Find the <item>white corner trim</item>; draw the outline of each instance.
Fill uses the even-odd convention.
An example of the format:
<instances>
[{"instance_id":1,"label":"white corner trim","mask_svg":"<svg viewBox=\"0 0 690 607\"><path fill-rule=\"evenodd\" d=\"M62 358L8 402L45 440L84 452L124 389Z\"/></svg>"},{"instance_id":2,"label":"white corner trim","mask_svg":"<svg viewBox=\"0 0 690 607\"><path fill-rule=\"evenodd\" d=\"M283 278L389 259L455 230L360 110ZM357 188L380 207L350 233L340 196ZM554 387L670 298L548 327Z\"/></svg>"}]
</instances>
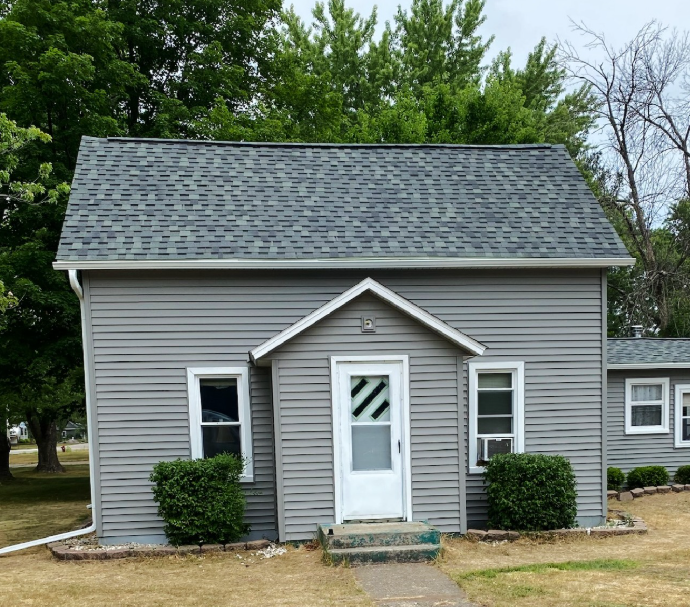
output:
<instances>
[{"instance_id":1,"label":"white corner trim","mask_svg":"<svg viewBox=\"0 0 690 607\"><path fill-rule=\"evenodd\" d=\"M675 448L690 448L690 441L682 441L682 406L683 408L682 399L683 393L690 393L690 384L676 384L675 388L674 403L675 407L674 414L675 440Z\"/></svg>"},{"instance_id":2,"label":"white corner trim","mask_svg":"<svg viewBox=\"0 0 690 607\"><path fill-rule=\"evenodd\" d=\"M338 365L342 363L363 363L382 364L389 363L401 365L402 425L403 484L405 493L404 499L405 513L405 521L413 521L412 486L410 398L409 385L410 380L408 355L390 355L386 356L330 356L332 420L333 448L334 480L335 524L343 524L342 483L341 439L341 419Z\"/></svg>"},{"instance_id":3,"label":"white corner trim","mask_svg":"<svg viewBox=\"0 0 690 607\"><path fill-rule=\"evenodd\" d=\"M202 367L198 368L187 368L190 433L190 453L192 459L203 458L202 417L201 413L200 378L218 378L233 377L238 379L239 417L242 454L246 462L244 472L240 480L244 482L254 482L250 395L249 390L249 367Z\"/></svg>"},{"instance_id":4,"label":"white corner trim","mask_svg":"<svg viewBox=\"0 0 690 607\"><path fill-rule=\"evenodd\" d=\"M645 377L647 378L626 378L625 383L625 435L633 435L666 434L670 433L670 378ZM662 392L663 396L662 409L662 424L659 426L632 426L631 411L632 404L631 400L632 386L639 384L662 384Z\"/></svg>"},{"instance_id":5,"label":"white corner trim","mask_svg":"<svg viewBox=\"0 0 690 607\"><path fill-rule=\"evenodd\" d=\"M656 363L632 363L626 364L622 363L618 364L608 364L607 367L610 370L633 370L674 369L672 368L683 369L690 368L690 362L672 363L654 362Z\"/></svg>"},{"instance_id":6,"label":"white corner trim","mask_svg":"<svg viewBox=\"0 0 690 607\"><path fill-rule=\"evenodd\" d=\"M516 453L523 453L525 449L524 432L525 389L524 374L525 363L522 361L500 360L495 362L487 361L468 361L468 470L470 474L480 474L486 469L482 466L477 466L473 464L477 459L477 375L479 371L506 372L514 373L515 379L515 421L514 444Z\"/></svg>"},{"instance_id":7,"label":"white corner trim","mask_svg":"<svg viewBox=\"0 0 690 607\"><path fill-rule=\"evenodd\" d=\"M367 278L306 316L249 352L250 359L255 362L301 333L352 300L366 292L370 292L393 307L413 318L431 330L439 334L458 346L477 356L482 355L487 348L482 344L454 328L371 278Z\"/></svg>"},{"instance_id":8,"label":"white corner trim","mask_svg":"<svg viewBox=\"0 0 690 607\"><path fill-rule=\"evenodd\" d=\"M224 259L183 259L99 260L62 260L53 262L53 269L58 270L123 270L178 269L318 269L348 268L361 269L387 268L406 269L429 268L441 269L454 268L594 268L631 266L635 264L635 259L630 257L612 258L526 258L512 257L508 258L492 257L358 257L354 258L277 259L228 258Z\"/></svg>"}]
</instances>

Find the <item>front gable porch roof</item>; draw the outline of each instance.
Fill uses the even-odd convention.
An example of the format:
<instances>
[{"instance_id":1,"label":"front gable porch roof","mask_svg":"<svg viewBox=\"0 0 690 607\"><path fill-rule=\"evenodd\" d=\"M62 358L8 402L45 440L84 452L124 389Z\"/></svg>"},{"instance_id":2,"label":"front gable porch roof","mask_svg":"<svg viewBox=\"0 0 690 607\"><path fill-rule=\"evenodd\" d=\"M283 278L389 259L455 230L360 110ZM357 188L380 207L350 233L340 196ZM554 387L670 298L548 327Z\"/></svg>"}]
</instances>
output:
<instances>
[{"instance_id":1,"label":"front gable porch roof","mask_svg":"<svg viewBox=\"0 0 690 607\"><path fill-rule=\"evenodd\" d=\"M371 278L367 278L341 294L250 351L249 354L251 361L255 363L320 321L324 318L356 298L366 293L370 293L405 314L416 320L421 324L461 348L476 356L482 355L486 349L484 345L449 325L420 307L391 290Z\"/></svg>"}]
</instances>

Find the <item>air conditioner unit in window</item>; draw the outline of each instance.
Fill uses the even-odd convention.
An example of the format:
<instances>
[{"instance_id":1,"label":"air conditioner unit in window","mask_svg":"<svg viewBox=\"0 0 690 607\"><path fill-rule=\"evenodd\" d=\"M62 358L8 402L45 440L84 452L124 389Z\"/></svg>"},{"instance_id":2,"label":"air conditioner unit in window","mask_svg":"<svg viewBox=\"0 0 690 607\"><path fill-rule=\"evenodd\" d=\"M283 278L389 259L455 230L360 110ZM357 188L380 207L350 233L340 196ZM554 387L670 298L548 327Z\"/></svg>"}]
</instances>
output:
<instances>
[{"instance_id":1,"label":"air conditioner unit in window","mask_svg":"<svg viewBox=\"0 0 690 607\"><path fill-rule=\"evenodd\" d=\"M513 438L478 438L478 464L480 465L489 461L493 455L513 452Z\"/></svg>"}]
</instances>

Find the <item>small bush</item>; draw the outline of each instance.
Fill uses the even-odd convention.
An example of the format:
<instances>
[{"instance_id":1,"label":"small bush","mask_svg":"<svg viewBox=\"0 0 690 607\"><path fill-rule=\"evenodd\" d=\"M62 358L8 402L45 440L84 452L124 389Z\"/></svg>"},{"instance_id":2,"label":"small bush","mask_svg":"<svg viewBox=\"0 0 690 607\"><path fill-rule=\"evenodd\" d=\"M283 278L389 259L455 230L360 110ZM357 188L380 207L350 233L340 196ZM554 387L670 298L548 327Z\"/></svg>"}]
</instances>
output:
<instances>
[{"instance_id":1,"label":"small bush","mask_svg":"<svg viewBox=\"0 0 690 607\"><path fill-rule=\"evenodd\" d=\"M680 484L690 484L690 465L683 465L678 468L674 476L674 482Z\"/></svg>"},{"instance_id":2,"label":"small bush","mask_svg":"<svg viewBox=\"0 0 690 607\"><path fill-rule=\"evenodd\" d=\"M170 543L176 546L187 544L225 544L234 542L248 533L250 529L244 522L246 499L239 481L245 463L234 455L223 454L212 458L193 460L178 460L170 462L161 462L155 465L150 480L154 483L153 494L158 505L158 512L165 523L165 533Z\"/></svg>"},{"instance_id":3,"label":"small bush","mask_svg":"<svg viewBox=\"0 0 690 607\"><path fill-rule=\"evenodd\" d=\"M620 468L614 467L609 467L607 470L607 489L614 491L619 491L624 483L625 481L625 475Z\"/></svg>"},{"instance_id":4,"label":"small bush","mask_svg":"<svg viewBox=\"0 0 690 607\"><path fill-rule=\"evenodd\" d=\"M669 475L667 470L662 466L645 466L633 469L627 474L627 484L630 489L652 486L660 486L667 485L669 480Z\"/></svg>"},{"instance_id":5,"label":"small bush","mask_svg":"<svg viewBox=\"0 0 690 607\"><path fill-rule=\"evenodd\" d=\"M560 455L524 454L498 454L493 456L486 466L484 476L487 487L489 526L496 529L526 531L540 531L574 526L577 511L576 500L576 480L570 461Z\"/></svg>"}]
</instances>

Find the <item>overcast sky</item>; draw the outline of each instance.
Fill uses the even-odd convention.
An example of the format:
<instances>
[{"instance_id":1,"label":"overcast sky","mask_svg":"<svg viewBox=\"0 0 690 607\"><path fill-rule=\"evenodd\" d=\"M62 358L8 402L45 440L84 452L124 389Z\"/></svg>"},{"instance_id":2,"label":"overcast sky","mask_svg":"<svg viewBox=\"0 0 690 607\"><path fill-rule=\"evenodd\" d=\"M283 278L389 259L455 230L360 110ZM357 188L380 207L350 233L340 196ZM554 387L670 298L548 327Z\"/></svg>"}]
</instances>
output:
<instances>
[{"instance_id":1,"label":"overcast sky","mask_svg":"<svg viewBox=\"0 0 690 607\"><path fill-rule=\"evenodd\" d=\"M487 20L483 28L484 37L494 34L496 38L490 52L491 56L508 47L512 49L518 66L523 64L529 52L543 35L551 42L558 38L579 43L579 38L571 32L569 18L579 21L584 20L591 28L605 33L610 41L618 45L633 37L643 24L653 19L682 30L690 29L690 0L487 0L486 9ZM355 8L361 14L369 14L374 4L378 5L379 27L387 20L391 21L399 3L405 8L410 6L410 0L381 0L374 2L363 0L346 0L348 6ZM314 0L285 0L285 6L293 3L298 14L310 23Z\"/></svg>"}]
</instances>

